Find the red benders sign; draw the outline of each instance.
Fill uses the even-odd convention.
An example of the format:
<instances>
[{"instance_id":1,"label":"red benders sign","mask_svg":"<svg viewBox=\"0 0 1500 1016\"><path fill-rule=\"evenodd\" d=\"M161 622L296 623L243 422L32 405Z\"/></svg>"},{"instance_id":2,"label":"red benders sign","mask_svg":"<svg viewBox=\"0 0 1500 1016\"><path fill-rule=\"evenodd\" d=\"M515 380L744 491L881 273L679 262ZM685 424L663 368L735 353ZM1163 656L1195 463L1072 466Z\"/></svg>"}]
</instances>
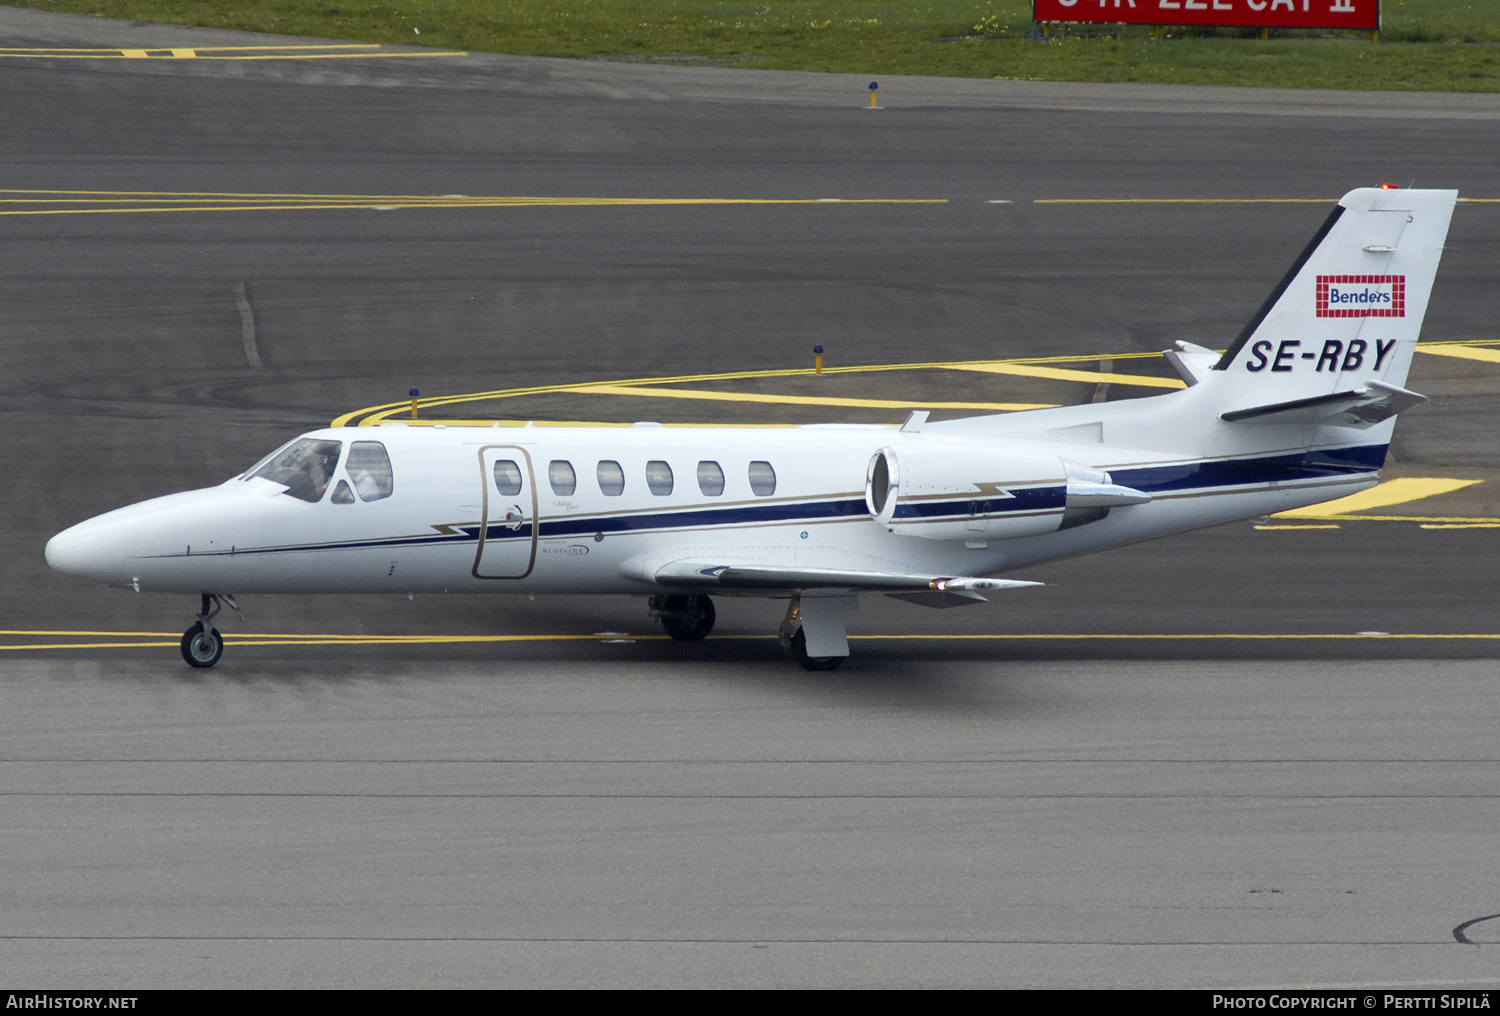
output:
<instances>
[{"instance_id":1,"label":"red benders sign","mask_svg":"<svg viewBox=\"0 0 1500 1016\"><path fill-rule=\"evenodd\" d=\"M1405 275L1320 275L1316 277L1315 300L1316 317L1405 317Z\"/></svg>"},{"instance_id":2,"label":"red benders sign","mask_svg":"<svg viewBox=\"0 0 1500 1016\"><path fill-rule=\"evenodd\" d=\"M1375 31L1380 29L1379 0L1033 0L1034 22L1077 22L1238 27L1336 28Z\"/></svg>"}]
</instances>

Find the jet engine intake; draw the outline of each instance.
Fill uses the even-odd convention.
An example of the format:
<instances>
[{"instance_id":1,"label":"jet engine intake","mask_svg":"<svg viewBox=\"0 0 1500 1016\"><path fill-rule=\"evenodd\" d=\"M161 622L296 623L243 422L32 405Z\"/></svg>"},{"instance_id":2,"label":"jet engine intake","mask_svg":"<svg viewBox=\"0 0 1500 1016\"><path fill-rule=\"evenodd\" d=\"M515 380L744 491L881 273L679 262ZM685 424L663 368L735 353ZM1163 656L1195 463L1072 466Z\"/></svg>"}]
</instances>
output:
<instances>
[{"instance_id":1,"label":"jet engine intake","mask_svg":"<svg viewBox=\"0 0 1500 1016\"><path fill-rule=\"evenodd\" d=\"M875 521L892 533L938 540L984 541L1041 535L1103 519L1112 507L1150 502L1148 493L1114 484L1106 472L1074 462L1040 454L963 443L924 443L884 447L871 458L867 469L866 504Z\"/></svg>"}]
</instances>

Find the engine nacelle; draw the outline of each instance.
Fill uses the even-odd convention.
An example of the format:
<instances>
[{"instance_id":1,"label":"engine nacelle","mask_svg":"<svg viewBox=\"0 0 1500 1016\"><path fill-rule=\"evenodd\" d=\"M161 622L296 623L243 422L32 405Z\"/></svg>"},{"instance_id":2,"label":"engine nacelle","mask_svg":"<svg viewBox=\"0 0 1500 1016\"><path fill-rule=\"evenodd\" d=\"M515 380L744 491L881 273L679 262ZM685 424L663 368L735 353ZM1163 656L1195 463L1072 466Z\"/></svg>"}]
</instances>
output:
<instances>
[{"instance_id":1,"label":"engine nacelle","mask_svg":"<svg viewBox=\"0 0 1500 1016\"><path fill-rule=\"evenodd\" d=\"M890 446L874 454L867 469L866 504L875 520L893 533L930 539L981 542L1041 535L1103 519L1112 507L1151 501L1149 494L1113 484L1106 472L1056 457L971 444L925 442Z\"/></svg>"}]
</instances>

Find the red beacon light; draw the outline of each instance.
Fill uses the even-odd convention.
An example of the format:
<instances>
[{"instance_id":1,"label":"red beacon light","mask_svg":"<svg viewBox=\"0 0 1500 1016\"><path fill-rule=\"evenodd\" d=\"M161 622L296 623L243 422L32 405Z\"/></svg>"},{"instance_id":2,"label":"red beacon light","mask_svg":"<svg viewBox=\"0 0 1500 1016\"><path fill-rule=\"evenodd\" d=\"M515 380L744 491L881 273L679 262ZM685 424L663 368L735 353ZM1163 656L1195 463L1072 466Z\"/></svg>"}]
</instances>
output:
<instances>
[{"instance_id":1,"label":"red beacon light","mask_svg":"<svg viewBox=\"0 0 1500 1016\"><path fill-rule=\"evenodd\" d=\"M1394 184L1390 183L1382 183L1379 185L1379 189L1401 189L1399 185Z\"/></svg>"}]
</instances>

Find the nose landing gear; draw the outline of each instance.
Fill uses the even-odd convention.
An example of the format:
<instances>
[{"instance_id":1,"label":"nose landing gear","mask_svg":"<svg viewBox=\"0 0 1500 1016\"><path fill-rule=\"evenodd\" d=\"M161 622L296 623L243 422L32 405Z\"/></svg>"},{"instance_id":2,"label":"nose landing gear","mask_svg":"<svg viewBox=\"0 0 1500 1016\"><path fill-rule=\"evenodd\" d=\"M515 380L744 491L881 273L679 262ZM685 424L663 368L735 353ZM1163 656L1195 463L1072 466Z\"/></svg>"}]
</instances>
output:
<instances>
[{"instance_id":1,"label":"nose landing gear","mask_svg":"<svg viewBox=\"0 0 1500 1016\"><path fill-rule=\"evenodd\" d=\"M180 646L183 659L193 668L211 668L222 658L224 645L222 636L212 623L225 603L239 615L239 608L231 594L210 594L204 593L201 602L201 611L197 616L197 622L184 632Z\"/></svg>"},{"instance_id":2,"label":"nose landing gear","mask_svg":"<svg viewBox=\"0 0 1500 1016\"><path fill-rule=\"evenodd\" d=\"M711 631L716 619L716 612L710 597L702 594L655 595L650 602L650 616L660 621L666 634L674 640L683 641L695 641L704 639Z\"/></svg>"}]
</instances>

